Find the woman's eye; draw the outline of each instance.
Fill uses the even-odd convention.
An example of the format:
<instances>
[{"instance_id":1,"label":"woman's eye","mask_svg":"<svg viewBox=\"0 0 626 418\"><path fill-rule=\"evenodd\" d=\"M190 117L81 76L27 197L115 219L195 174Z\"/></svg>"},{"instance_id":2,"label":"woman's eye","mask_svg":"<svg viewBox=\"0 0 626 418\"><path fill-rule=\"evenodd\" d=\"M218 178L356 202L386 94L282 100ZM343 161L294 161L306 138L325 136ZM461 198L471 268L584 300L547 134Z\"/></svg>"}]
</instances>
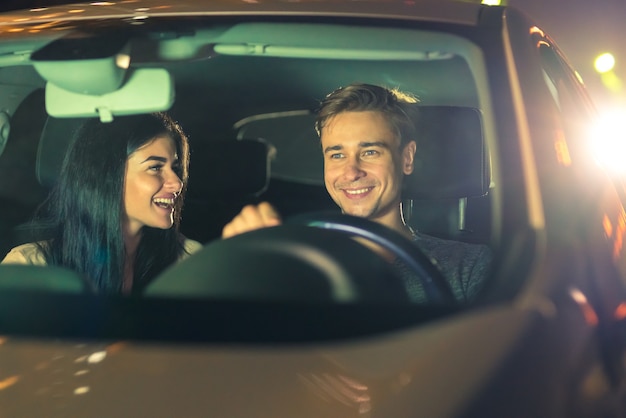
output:
<instances>
[{"instance_id":1,"label":"woman's eye","mask_svg":"<svg viewBox=\"0 0 626 418\"><path fill-rule=\"evenodd\" d=\"M151 171L159 171L161 170L163 166L161 165L152 165L154 166L150 166L149 169Z\"/></svg>"}]
</instances>

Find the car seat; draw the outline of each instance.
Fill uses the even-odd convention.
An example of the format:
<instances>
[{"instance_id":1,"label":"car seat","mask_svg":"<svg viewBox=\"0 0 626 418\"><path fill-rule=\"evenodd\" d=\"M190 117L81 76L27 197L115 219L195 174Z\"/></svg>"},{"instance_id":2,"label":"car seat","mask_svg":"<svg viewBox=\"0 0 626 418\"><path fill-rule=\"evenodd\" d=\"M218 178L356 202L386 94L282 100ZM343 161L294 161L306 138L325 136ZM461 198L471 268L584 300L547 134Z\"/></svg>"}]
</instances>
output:
<instances>
[{"instance_id":1,"label":"car seat","mask_svg":"<svg viewBox=\"0 0 626 418\"><path fill-rule=\"evenodd\" d=\"M408 224L424 233L444 238L470 242L487 243L490 237L490 205L489 201L490 169L488 154L483 138L481 112L472 107L418 105L418 147L414 172L405 179L403 193L403 211ZM318 137L314 129L315 114L307 109L250 116L236 123L237 137L260 137L271 143L276 149L271 175L272 183L281 182L293 184L292 189L307 188L307 196L312 196L308 188L317 187L316 204L304 196L288 199L294 213L332 208L338 210L324 189L323 176L323 160ZM274 197L271 185L266 196Z\"/></svg>"},{"instance_id":2,"label":"car seat","mask_svg":"<svg viewBox=\"0 0 626 418\"><path fill-rule=\"evenodd\" d=\"M418 135L418 150L416 154L414 172L405 178L403 192L405 221L415 229L438 237L478 243L488 243L490 236L491 216L489 191L491 180L491 169L488 153L483 137L481 112L476 108L453 106L419 106Z\"/></svg>"},{"instance_id":3,"label":"car seat","mask_svg":"<svg viewBox=\"0 0 626 418\"><path fill-rule=\"evenodd\" d=\"M222 200L233 201L234 197L257 195L267 188L271 149L268 143L256 139L244 140L217 140L205 141L193 148L193 156L199 161L190 164L190 174L186 200L183 209L183 221L180 229L186 236L204 243L215 237L232 214L233 208L225 209L219 205ZM80 118L62 118L47 117L39 138L35 168L36 179L41 187L48 192L52 189L58 177L66 153L75 133L86 119ZM13 228L12 246L49 238L49 227L44 223L24 222ZM241 203L237 201L238 209L242 208Z\"/></svg>"},{"instance_id":4,"label":"car seat","mask_svg":"<svg viewBox=\"0 0 626 418\"><path fill-rule=\"evenodd\" d=\"M32 168L36 165L36 157L39 138L46 119L43 90L35 90L25 97L10 117L10 132L3 152L0 157L0 222L0 252L4 255L10 250L19 239L13 235L15 226L26 222L35 209L46 196L46 191L37 180L35 172Z\"/></svg>"}]
</instances>

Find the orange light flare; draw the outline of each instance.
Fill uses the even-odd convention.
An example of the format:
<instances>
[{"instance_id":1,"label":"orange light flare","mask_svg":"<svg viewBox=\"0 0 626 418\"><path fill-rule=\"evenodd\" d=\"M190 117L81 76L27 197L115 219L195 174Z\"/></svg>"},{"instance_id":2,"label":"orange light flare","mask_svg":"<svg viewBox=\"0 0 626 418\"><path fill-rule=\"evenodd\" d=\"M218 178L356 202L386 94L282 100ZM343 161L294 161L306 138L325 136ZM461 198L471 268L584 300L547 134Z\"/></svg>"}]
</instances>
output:
<instances>
[{"instance_id":1,"label":"orange light flare","mask_svg":"<svg viewBox=\"0 0 626 418\"><path fill-rule=\"evenodd\" d=\"M572 288L570 291L570 295L572 298L578 305L581 309L584 318L586 323L592 326L596 326L599 322L597 314L591 305L588 301L585 295L578 289Z\"/></svg>"},{"instance_id":2,"label":"orange light flare","mask_svg":"<svg viewBox=\"0 0 626 418\"><path fill-rule=\"evenodd\" d=\"M606 237L610 239L612 237L613 231L613 226L609 217L605 214L602 222L603 228L605 232Z\"/></svg>"},{"instance_id":3,"label":"orange light flare","mask_svg":"<svg viewBox=\"0 0 626 418\"><path fill-rule=\"evenodd\" d=\"M536 26L530 27L529 34L538 34L543 37L545 36L544 32L538 27Z\"/></svg>"},{"instance_id":4,"label":"orange light flare","mask_svg":"<svg viewBox=\"0 0 626 418\"><path fill-rule=\"evenodd\" d=\"M571 166L572 162L571 158L565 137L563 131L559 130L555 134L554 145L557 159L558 163L562 166L567 167Z\"/></svg>"},{"instance_id":5,"label":"orange light flare","mask_svg":"<svg viewBox=\"0 0 626 418\"><path fill-rule=\"evenodd\" d=\"M613 238L613 256L614 260L618 260L623 249L624 237L626 234L626 214L622 208L622 211L620 212L614 237Z\"/></svg>"},{"instance_id":6,"label":"orange light flare","mask_svg":"<svg viewBox=\"0 0 626 418\"><path fill-rule=\"evenodd\" d=\"M614 312L614 318L619 321L626 319L626 302L621 302L617 307Z\"/></svg>"}]
</instances>

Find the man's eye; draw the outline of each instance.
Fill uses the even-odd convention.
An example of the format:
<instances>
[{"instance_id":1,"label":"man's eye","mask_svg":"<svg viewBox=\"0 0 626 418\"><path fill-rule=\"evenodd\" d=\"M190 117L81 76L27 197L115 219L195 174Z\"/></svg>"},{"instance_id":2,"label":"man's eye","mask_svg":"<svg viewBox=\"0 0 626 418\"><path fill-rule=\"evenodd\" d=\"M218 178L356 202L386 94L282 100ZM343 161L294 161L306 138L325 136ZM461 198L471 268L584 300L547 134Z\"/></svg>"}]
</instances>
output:
<instances>
[{"instance_id":1,"label":"man's eye","mask_svg":"<svg viewBox=\"0 0 626 418\"><path fill-rule=\"evenodd\" d=\"M336 154L330 154L330 159L339 159L343 158L343 154L339 153L334 153Z\"/></svg>"},{"instance_id":2,"label":"man's eye","mask_svg":"<svg viewBox=\"0 0 626 418\"><path fill-rule=\"evenodd\" d=\"M363 152L363 156L374 156L379 154L380 153L376 150L372 150L374 149L370 150L366 150Z\"/></svg>"}]
</instances>

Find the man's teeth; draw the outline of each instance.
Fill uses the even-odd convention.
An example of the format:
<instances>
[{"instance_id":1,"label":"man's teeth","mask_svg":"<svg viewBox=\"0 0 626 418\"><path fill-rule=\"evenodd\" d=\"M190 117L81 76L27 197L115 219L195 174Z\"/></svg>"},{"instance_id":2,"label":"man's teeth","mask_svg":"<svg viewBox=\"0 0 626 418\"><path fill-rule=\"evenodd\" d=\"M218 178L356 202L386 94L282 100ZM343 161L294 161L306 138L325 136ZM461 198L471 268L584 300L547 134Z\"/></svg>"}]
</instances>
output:
<instances>
[{"instance_id":1,"label":"man's teeth","mask_svg":"<svg viewBox=\"0 0 626 418\"><path fill-rule=\"evenodd\" d=\"M364 188L355 190L346 190L345 189L346 193L353 195L365 193L369 191L370 190L369 186L368 188Z\"/></svg>"}]
</instances>

